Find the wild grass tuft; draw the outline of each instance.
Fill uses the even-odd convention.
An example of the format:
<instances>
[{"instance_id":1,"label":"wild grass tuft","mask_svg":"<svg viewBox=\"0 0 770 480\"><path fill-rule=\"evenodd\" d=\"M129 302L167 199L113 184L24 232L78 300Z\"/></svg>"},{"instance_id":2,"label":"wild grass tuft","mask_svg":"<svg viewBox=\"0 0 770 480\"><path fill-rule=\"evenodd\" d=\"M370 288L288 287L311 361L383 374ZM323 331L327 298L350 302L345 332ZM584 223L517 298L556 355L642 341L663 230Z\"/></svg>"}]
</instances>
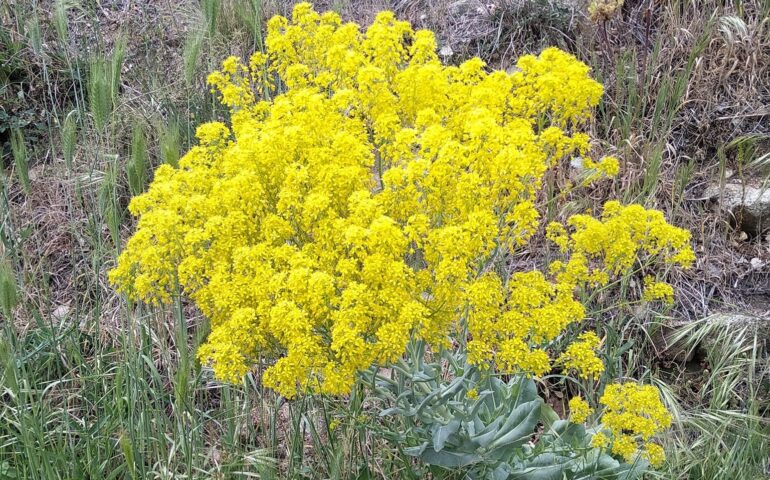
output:
<instances>
[{"instance_id":1,"label":"wild grass tuft","mask_svg":"<svg viewBox=\"0 0 770 480\"><path fill-rule=\"evenodd\" d=\"M112 74L110 65L105 58L98 56L91 60L89 67L88 88L88 101L95 129L99 132L103 133L113 109Z\"/></svg>"},{"instance_id":2,"label":"wild grass tuft","mask_svg":"<svg viewBox=\"0 0 770 480\"><path fill-rule=\"evenodd\" d=\"M250 51L263 50L263 36L264 20L263 16L264 0L225 0L222 4L221 10L218 17L219 21L218 31L221 36L226 38L234 32L244 32L251 40Z\"/></svg>"},{"instance_id":3,"label":"wild grass tuft","mask_svg":"<svg viewBox=\"0 0 770 480\"><path fill-rule=\"evenodd\" d=\"M12 321L12 312L18 301L16 280L12 269L7 259L3 257L0 260L0 309L7 323Z\"/></svg>"},{"instance_id":4,"label":"wild grass tuft","mask_svg":"<svg viewBox=\"0 0 770 480\"><path fill-rule=\"evenodd\" d=\"M211 38L216 32L218 18L220 14L222 4L222 0L201 0L201 7L205 24L206 24L208 34Z\"/></svg>"},{"instance_id":5,"label":"wild grass tuft","mask_svg":"<svg viewBox=\"0 0 770 480\"><path fill-rule=\"evenodd\" d=\"M67 0L55 0L53 10L53 15L52 22L60 42L67 43L69 39L68 10L76 5L75 2Z\"/></svg>"},{"instance_id":6,"label":"wild grass tuft","mask_svg":"<svg viewBox=\"0 0 770 480\"><path fill-rule=\"evenodd\" d=\"M143 126L138 122L134 124L130 149L130 157L126 165L126 172L128 183L129 191L132 196L138 195L144 190L147 180L148 158L147 145L146 138Z\"/></svg>"},{"instance_id":7,"label":"wild grass tuft","mask_svg":"<svg viewBox=\"0 0 770 480\"><path fill-rule=\"evenodd\" d=\"M73 168L74 157L77 140L77 122L76 118L78 114L77 110L73 110L67 114L67 115L62 123L60 136L61 134L62 151L66 167L68 172L71 172Z\"/></svg>"},{"instance_id":8,"label":"wild grass tuft","mask_svg":"<svg viewBox=\"0 0 770 480\"><path fill-rule=\"evenodd\" d=\"M42 54L42 36L39 18L36 12L27 20L26 28L25 29L29 43L34 53L38 55Z\"/></svg>"},{"instance_id":9,"label":"wild grass tuft","mask_svg":"<svg viewBox=\"0 0 770 480\"><path fill-rule=\"evenodd\" d=\"M24 136L22 130L18 128L14 128L11 132L11 145L16 174L21 185L26 193L30 193L31 189L31 184L29 174L29 155Z\"/></svg>"},{"instance_id":10,"label":"wild grass tuft","mask_svg":"<svg viewBox=\"0 0 770 480\"><path fill-rule=\"evenodd\" d=\"M119 95L121 72L125 56L126 38L121 36L115 43L114 52L108 56L96 54L90 61L88 83L88 94L90 107L95 127L99 132L103 132L111 117L112 112L117 105Z\"/></svg>"},{"instance_id":11,"label":"wild grass tuft","mask_svg":"<svg viewBox=\"0 0 770 480\"><path fill-rule=\"evenodd\" d=\"M770 421L767 416L770 405L770 392L766 379L770 373L766 335L754 325L740 325L718 320L712 317L688 324L678 329L671 337L671 343L692 353L699 349L705 357L702 362L706 367L700 372L683 372L678 382L660 383L676 419L676 428L669 437L669 450L674 454L668 461L668 471L660 478L687 478L695 480L718 479L756 479L765 477L770 467Z\"/></svg>"},{"instance_id":12,"label":"wild grass tuft","mask_svg":"<svg viewBox=\"0 0 770 480\"><path fill-rule=\"evenodd\" d=\"M116 154L104 155L106 163L98 194L98 207L101 219L107 227L115 249L118 249L121 243L120 231L123 217L123 212L119 200L119 194L118 190L119 180L118 174L120 166L118 162L119 158Z\"/></svg>"},{"instance_id":13,"label":"wild grass tuft","mask_svg":"<svg viewBox=\"0 0 770 480\"><path fill-rule=\"evenodd\" d=\"M113 103L116 105L120 91L121 74L126 53L127 37L121 32L114 42L113 51L109 57L110 93Z\"/></svg>"},{"instance_id":14,"label":"wild grass tuft","mask_svg":"<svg viewBox=\"0 0 770 480\"><path fill-rule=\"evenodd\" d=\"M183 52L184 72L184 77L188 85L192 83L197 73L197 68L201 53L201 49L203 44L204 38L203 32L196 32L189 35L185 43Z\"/></svg>"},{"instance_id":15,"label":"wild grass tuft","mask_svg":"<svg viewBox=\"0 0 770 480\"><path fill-rule=\"evenodd\" d=\"M159 126L160 134L159 144L160 148L160 155L161 161L174 167L177 167L180 155L181 145L180 129L177 119L170 119L168 124Z\"/></svg>"}]
</instances>

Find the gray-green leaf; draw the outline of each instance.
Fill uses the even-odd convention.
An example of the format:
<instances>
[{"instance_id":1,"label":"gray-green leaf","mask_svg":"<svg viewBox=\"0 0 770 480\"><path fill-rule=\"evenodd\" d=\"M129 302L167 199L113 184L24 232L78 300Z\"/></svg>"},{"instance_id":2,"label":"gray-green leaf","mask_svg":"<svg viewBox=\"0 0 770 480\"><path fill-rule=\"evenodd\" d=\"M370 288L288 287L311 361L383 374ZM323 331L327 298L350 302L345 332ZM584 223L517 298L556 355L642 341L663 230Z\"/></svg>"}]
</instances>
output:
<instances>
[{"instance_id":1,"label":"gray-green leaf","mask_svg":"<svg viewBox=\"0 0 770 480\"><path fill-rule=\"evenodd\" d=\"M433 447L436 452L442 451L446 441L449 436L457 432L462 422L458 419L453 419L447 424L434 427L433 436Z\"/></svg>"}]
</instances>

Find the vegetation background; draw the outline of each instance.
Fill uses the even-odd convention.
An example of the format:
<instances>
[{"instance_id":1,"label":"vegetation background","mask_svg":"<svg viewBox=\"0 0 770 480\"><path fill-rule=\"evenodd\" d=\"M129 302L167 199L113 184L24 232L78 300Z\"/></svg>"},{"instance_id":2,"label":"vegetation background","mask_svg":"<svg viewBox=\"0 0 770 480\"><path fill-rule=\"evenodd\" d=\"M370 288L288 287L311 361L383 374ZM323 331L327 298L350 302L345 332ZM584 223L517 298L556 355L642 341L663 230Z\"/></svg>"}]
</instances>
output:
<instances>
[{"instance_id":1,"label":"vegetation background","mask_svg":"<svg viewBox=\"0 0 770 480\"><path fill-rule=\"evenodd\" d=\"M422 474L396 446L377 443L378 421L365 397L304 399L288 403L260 386L256 370L242 385L221 385L192 355L207 333L207 321L180 297L166 310L126 304L107 284L106 275L133 226L125 207L130 197L144 189L160 162L174 164L193 142L196 125L225 115L205 85L205 76L230 54L245 57L262 46L263 22L275 13L288 14L293 2L281 0L1 0L0 5L0 318L0 479L365 478L420 478ZM555 44L584 60L607 89L591 133L605 142L597 148L621 159L621 175L612 182L567 199L556 216L592 209L610 197L662 209L671 223L692 229L698 259L695 267L676 278L677 301L669 311L606 312L593 320L604 326L608 367L619 377L632 376L660 386L676 424L664 442L670 454L665 468L649 477L672 479L770 479L770 369L767 346L770 336L770 239L759 222L725 200L726 184L748 185L763 190L770 175L770 3L766 0L628 0L612 15L589 15L589 4L578 0L337 0L315 2L316 10L333 9L366 26L378 10L390 9L416 26L436 31L444 61L455 63L477 54L495 68L510 68L518 56ZM554 387L546 391L549 403L562 412L568 395Z\"/></svg>"}]
</instances>

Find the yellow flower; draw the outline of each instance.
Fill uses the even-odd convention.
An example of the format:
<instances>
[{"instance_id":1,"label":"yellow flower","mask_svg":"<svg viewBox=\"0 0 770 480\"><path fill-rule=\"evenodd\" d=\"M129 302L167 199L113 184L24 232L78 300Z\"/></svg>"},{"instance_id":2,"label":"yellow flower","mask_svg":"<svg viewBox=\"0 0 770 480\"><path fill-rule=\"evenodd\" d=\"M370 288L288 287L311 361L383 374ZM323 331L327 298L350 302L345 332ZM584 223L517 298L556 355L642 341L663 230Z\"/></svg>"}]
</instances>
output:
<instances>
[{"instance_id":1,"label":"yellow flower","mask_svg":"<svg viewBox=\"0 0 770 480\"><path fill-rule=\"evenodd\" d=\"M598 169L608 177L613 177L618 174L620 169L618 160L614 157L607 156L601 159L600 163L597 166Z\"/></svg>"},{"instance_id":2,"label":"yellow flower","mask_svg":"<svg viewBox=\"0 0 770 480\"><path fill-rule=\"evenodd\" d=\"M674 292L673 288L670 284L663 282L657 282L650 276L646 276L644 280L644 286L643 297L644 301L651 302L651 301L660 300L669 305L673 303L674 299Z\"/></svg>"},{"instance_id":3,"label":"yellow flower","mask_svg":"<svg viewBox=\"0 0 770 480\"><path fill-rule=\"evenodd\" d=\"M606 447L609 443L609 438L602 432L597 432L592 436L590 445L595 448L602 448Z\"/></svg>"},{"instance_id":4,"label":"yellow flower","mask_svg":"<svg viewBox=\"0 0 770 480\"><path fill-rule=\"evenodd\" d=\"M335 418L330 422L328 427L330 431L335 431L340 426L342 422L339 419Z\"/></svg>"},{"instance_id":5,"label":"yellow flower","mask_svg":"<svg viewBox=\"0 0 770 480\"><path fill-rule=\"evenodd\" d=\"M607 407L601 421L616 434L627 431L640 435L646 441L654 435L669 427L671 423L671 416L660 400L658 390L652 386L640 386L634 383L608 385L599 401Z\"/></svg>"},{"instance_id":6,"label":"yellow flower","mask_svg":"<svg viewBox=\"0 0 770 480\"><path fill-rule=\"evenodd\" d=\"M546 229L546 237L557 245L563 253L567 251L569 247L569 237L566 230L562 224L557 222L551 222Z\"/></svg>"},{"instance_id":7,"label":"yellow flower","mask_svg":"<svg viewBox=\"0 0 770 480\"><path fill-rule=\"evenodd\" d=\"M665 460L665 455L663 449L660 445L650 442L645 445L643 452L643 457L649 461L652 466L657 468L661 466Z\"/></svg>"},{"instance_id":8,"label":"yellow flower","mask_svg":"<svg viewBox=\"0 0 770 480\"><path fill-rule=\"evenodd\" d=\"M478 390L475 388L471 388L473 389L468 390L466 394L467 398L471 400L475 400L478 398L479 394Z\"/></svg>"},{"instance_id":9,"label":"yellow flower","mask_svg":"<svg viewBox=\"0 0 770 480\"><path fill-rule=\"evenodd\" d=\"M612 453L621 457L628 463L633 463L637 453L637 444L633 438L633 437L626 435L619 435L614 438L612 445Z\"/></svg>"},{"instance_id":10,"label":"yellow flower","mask_svg":"<svg viewBox=\"0 0 770 480\"><path fill-rule=\"evenodd\" d=\"M579 336L577 341L568 346L564 353L559 358L563 362L565 369L572 369L576 370L581 378L594 378L601 374L604 370L604 365L601 359L597 357L596 352L601 342L597 335L593 332L585 332Z\"/></svg>"},{"instance_id":11,"label":"yellow flower","mask_svg":"<svg viewBox=\"0 0 770 480\"><path fill-rule=\"evenodd\" d=\"M585 423L587 419L593 412L593 411L587 402L578 396L570 399L569 404L570 421L577 424L581 424Z\"/></svg>"},{"instance_id":12,"label":"yellow flower","mask_svg":"<svg viewBox=\"0 0 770 480\"><path fill-rule=\"evenodd\" d=\"M614 157L603 157L598 163L588 158L583 158L583 166L591 171L587 178L587 182L597 180L603 177L615 177L619 172L619 161Z\"/></svg>"},{"instance_id":13,"label":"yellow flower","mask_svg":"<svg viewBox=\"0 0 770 480\"><path fill-rule=\"evenodd\" d=\"M160 166L147 192L133 199L128 207L139 222L108 279L126 296L155 304L169 302L180 287L211 322L211 334L197 354L221 380L237 381L258 361L270 362L261 381L288 398L304 392L349 393L360 371L398 360L411 340L425 341L435 351L452 345L451 339L467 334L468 360L483 369L540 376L550 371L555 341L586 314L575 293L585 283L602 283L625 272L642 253L669 263L690 264L689 233L668 225L659 212L609 202L601 219L582 215L549 227L549 235L568 258L550 267L551 276L538 271L507 274L495 267L503 258L524 248L540 226L543 182L549 170L573 155L587 155L592 140L583 130L604 88L590 77L588 66L554 47L519 59L516 72L489 71L478 57L452 67L438 60L434 35L396 19L392 12L381 12L365 31L331 12L319 14L307 3L299 3L288 18L277 16L268 21L265 53L256 53L246 62L232 56L207 78L210 87L230 112L230 123L210 122L197 128L199 144L189 149L177 167ZM582 338L564 359L571 367L592 376L601 371L596 340ZM610 176L616 169L612 159L604 159L597 168Z\"/></svg>"},{"instance_id":14,"label":"yellow flower","mask_svg":"<svg viewBox=\"0 0 770 480\"><path fill-rule=\"evenodd\" d=\"M605 204L601 219L586 214L572 215L565 226L555 222L549 225L546 232L547 238L557 244L564 257L551 263L549 269L563 289L594 287L604 286L624 273L628 273L637 261L652 265L656 263L673 264L689 267L695 258L690 244L690 232L668 224L660 211L646 209L638 205L623 206L618 201L610 201ZM657 297L669 301L673 299L673 289L663 282L658 282L645 294L647 298Z\"/></svg>"},{"instance_id":15,"label":"yellow flower","mask_svg":"<svg viewBox=\"0 0 770 480\"><path fill-rule=\"evenodd\" d=\"M665 458L662 448L658 445L649 441L652 437L668 428L671 424L671 416L661 401L658 390L652 386L641 386L634 383L608 385L599 402L605 406L605 412L600 420L612 435L612 452L622 457L628 462L632 462L640 450L653 466L658 466L662 464Z\"/></svg>"},{"instance_id":16,"label":"yellow flower","mask_svg":"<svg viewBox=\"0 0 770 480\"><path fill-rule=\"evenodd\" d=\"M230 132L227 126L220 122L211 122L200 125L196 130L196 136L203 145L214 145L226 139L230 136Z\"/></svg>"}]
</instances>

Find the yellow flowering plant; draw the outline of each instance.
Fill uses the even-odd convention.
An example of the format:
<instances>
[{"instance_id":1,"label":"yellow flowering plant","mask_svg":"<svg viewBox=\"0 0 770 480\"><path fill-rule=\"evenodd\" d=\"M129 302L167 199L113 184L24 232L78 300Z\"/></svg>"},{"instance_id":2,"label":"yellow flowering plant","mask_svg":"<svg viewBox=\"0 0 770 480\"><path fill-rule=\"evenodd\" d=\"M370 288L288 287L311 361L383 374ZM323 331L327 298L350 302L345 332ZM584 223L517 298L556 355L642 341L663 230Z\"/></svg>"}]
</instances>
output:
<instances>
[{"instance_id":1,"label":"yellow flowering plant","mask_svg":"<svg viewBox=\"0 0 770 480\"><path fill-rule=\"evenodd\" d=\"M569 335L587 315L577 293L609 284L639 264L688 265L693 259L688 232L668 224L659 211L607 202L600 217L576 214L563 223L541 224L543 178L567 158L580 155L594 182L619 173L617 158L590 159L592 141L582 129L602 95L602 86L590 78L588 66L554 47L519 59L513 72L491 71L476 57L454 67L438 60L434 35L382 11L366 31L331 12L320 14L305 2L295 7L291 19L277 16L269 20L265 52L256 52L247 63L231 56L207 80L230 113L230 123L206 123L197 129L198 143L175 166L160 165L148 190L132 200L128 209L139 221L109 280L129 298L155 304L167 302L179 286L211 322L211 333L197 355L223 381L238 381L257 361L269 361L261 382L289 399L302 394L347 395L358 381L377 383L377 366L400 365L401 389L432 368L424 360L451 357L457 367L452 394L436 395L445 385L438 380L429 398L444 401L460 393L464 407L490 402L489 390L504 395L527 390L528 410L509 418L541 419L542 401L532 397L533 379L557 368L587 380L601 376L600 337L588 331L571 343ZM507 262L543 228L562 256L543 270L510 272ZM655 281L646 297L650 300L671 297L664 282ZM486 408L482 425L490 426L501 405ZM496 438L497 445L513 445L518 452L527 441L507 443ZM428 427L434 434L448 417ZM505 461L499 454L487 466ZM461 421L455 433L468 432ZM509 383L496 377L509 374Z\"/></svg>"}]
</instances>

